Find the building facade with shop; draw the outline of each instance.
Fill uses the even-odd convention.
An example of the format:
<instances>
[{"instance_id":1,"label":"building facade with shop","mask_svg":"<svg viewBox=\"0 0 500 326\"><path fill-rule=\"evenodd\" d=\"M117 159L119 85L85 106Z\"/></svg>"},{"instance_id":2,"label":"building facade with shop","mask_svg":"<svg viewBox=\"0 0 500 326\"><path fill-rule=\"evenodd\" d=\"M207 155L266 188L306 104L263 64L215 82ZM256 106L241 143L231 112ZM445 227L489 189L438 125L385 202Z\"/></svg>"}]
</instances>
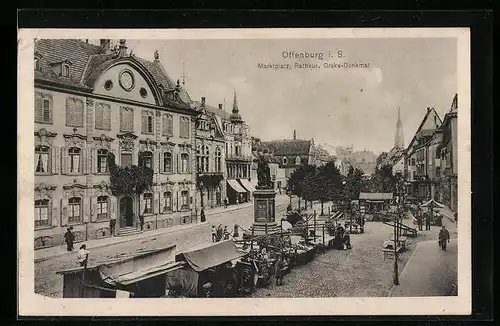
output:
<instances>
[{"instance_id":1,"label":"building facade with shop","mask_svg":"<svg viewBox=\"0 0 500 326\"><path fill-rule=\"evenodd\" d=\"M116 232L122 234L138 228L139 216L144 216L144 229L160 228L188 221L194 211L193 198L195 190L195 163L194 156L196 111L184 102L185 91L167 75L156 51L152 62L128 53L125 39L120 41L119 47L111 48L109 40L100 40L100 45L69 39L40 39L35 42L34 65L35 149L35 222L35 248L48 247L61 244L66 227L72 226L77 242L110 236L110 220L116 219ZM141 194L112 194L108 158L109 152L114 155L116 164L121 167L141 164L154 170L152 188Z\"/></svg>"},{"instance_id":2,"label":"building facade with shop","mask_svg":"<svg viewBox=\"0 0 500 326\"><path fill-rule=\"evenodd\" d=\"M218 109L210 107L206 104L206 98L202 97L200 102L196 102L195 105L199 112L199 118L197 122L196 147L196 162L197 184L196 207L209 209L222 206L226 193L226 183L225 181L227 177L225 157L225 138L220 118L213 112L222 111L222 104L220 104Z\"/></svg>"},{"instance_id":3,"label":"building facade with shop","mask_svg":"<svg viewBox=\"0 0 500 326\"><path fill-rule=\"evenodd\" d=\"M428 147L434 137L435 133L442 123L442 121L435 109L428 107L424 116L414 136L408 146L405 153L406 161L405 167L406 193L408 198L421 201L430 198L434 192L435 182L430 172L429 165L430 160Z\"/></svg>"}]
</instances>

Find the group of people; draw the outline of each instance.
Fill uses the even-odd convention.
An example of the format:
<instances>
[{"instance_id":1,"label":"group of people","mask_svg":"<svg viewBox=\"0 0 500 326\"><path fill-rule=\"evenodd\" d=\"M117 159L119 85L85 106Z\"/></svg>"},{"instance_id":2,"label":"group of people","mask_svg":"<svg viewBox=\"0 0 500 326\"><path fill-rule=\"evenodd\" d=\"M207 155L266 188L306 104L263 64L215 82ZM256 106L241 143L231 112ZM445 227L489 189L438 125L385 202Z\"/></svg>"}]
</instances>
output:
<instances>
[{"instance_id":1,"label":"group of people","mask_svg":"<svg viewBox=\"0 0 500 326\"><path fill-rule=\"evenodd\" d=\"M350 236L346 231L344 227L339 223L337 223L334 233L334 242L336 249L341 250L352 249L352 247L350 241Z\"/></svg>"},{"instance_id":2,"label":"group of people","mask_svg":"<svg viewBox=\"0 0 500 326\"><path fill-rule=\"evenodd\" d=\"M72 231L73 231L73 227L71 226L69 227L68 227L65 234L64 235L64 239L67 246L67 251L71 251L70 252L74 250L74 246L75 236ZM77 254L77 258L80 265L81 266L82 266L86 265L88 258L88 256L90 252L86 249L86 245L82 244Z\"/></svg>"},{"instance_id":3,"label":"group of people","mask_svg":"<svg viewBox=\"0 0 500 326\"><path fill-rule=\"evenodd\" d=\"M419 210L417 213L417 220L418 230L421 231L423 230L423 224L425 221L425 230L428 231L431 229L431 214L427 213L423 213L423 215Z\"/></svg>"},{"instance_id":4,"label":"group of people","mask_svg":"<svg viewBox=\"0 0 500 326\"><path fill-rule=\"evenodd\" d=\"M217 228L216 229L214 225L212 225L212 233L211 231L212 238L212 242L218 242L222 240L229 240L230 234L227 228L227 225L222 228L222 224L219 224Z\"/></svg>"}]
</instances>

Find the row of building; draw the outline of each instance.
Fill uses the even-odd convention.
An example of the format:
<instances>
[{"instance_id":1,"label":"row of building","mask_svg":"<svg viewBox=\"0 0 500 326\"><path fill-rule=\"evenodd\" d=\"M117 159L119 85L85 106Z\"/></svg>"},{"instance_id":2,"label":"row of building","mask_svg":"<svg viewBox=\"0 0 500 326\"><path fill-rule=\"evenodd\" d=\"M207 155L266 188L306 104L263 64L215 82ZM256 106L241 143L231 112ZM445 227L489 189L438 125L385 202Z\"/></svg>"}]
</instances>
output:
<instances>
[{"instance_id":1,"label":"row of building","mask_svg":"<svg viewBox=\"0 0 500 326\"><path fill-rule=\"evenodd\" d=\"M394 147L387 153L382 153L377 160L377 166L390 165L394 174L401 174L404 178L406 186L405 192L409 199L423 200L432 198L439 202L446 204L453 211L457 211L458 193L457 179L458 169L458 157L457 138L458 134L457 123L458 95L456 94L453 99L450 109L442 120L434 108L428 107L420 124L407 147L404 146L401 118L398 111L398 117Z\"/></svg>"},{"instance_id":2,"label":"row of building","mask_svg":"<svg viewBox=\"0 0 500 326\"><path fill-rule=\"evenodd\" d=\"M183 82L175 81L168 75L160 61L158 52L154 52L154 61L146 60L129 53L125 40L120 40L119 45L112 47L110 40L103 39L97 44L71 39L40 39L35 41L34 64L35 147L34 152L35 196L35 249L61 244L66 227L72 226L77 241L110 237L110 220L116 220L116 229L119 234L133 233L138 229L139 216L143 216L145 230L165 227L178 223L187 223L198 217L202 207L206 210L220 206L227 200L229 205L250 201L257 182L256 170L258 155L265 155L270 163L271 175L276 191L280 193L285 190L287 177L301 164L317 164L330 160L328 153L309 140L294 139L265 142L252 138L249 127L242 118L235 93L231 112L227 112L221 103L211 107L203 96L199 101L192 100ZM116 164L122 167L141 164L154 170L152 188L140 195L125 194L116 196L111 193L108 153L114 154Z\"/></svg>"}]
</instances>

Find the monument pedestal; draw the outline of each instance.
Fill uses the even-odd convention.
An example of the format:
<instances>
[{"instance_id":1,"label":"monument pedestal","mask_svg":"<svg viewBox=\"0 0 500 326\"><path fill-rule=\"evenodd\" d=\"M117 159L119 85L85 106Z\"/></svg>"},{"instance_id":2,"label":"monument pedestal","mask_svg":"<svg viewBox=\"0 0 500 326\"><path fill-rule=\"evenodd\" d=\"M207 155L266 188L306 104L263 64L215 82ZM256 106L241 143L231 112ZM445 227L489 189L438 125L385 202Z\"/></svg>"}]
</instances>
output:
<instances>
[{"instance_id":1,"label":"monument pedestal","mask_svg":"<svg viewBox=\"0 0 500 326\"><path fill-rule=\"evenodd\" d=\"M267 234L273 234L281 232L281 225L278 225L275 220L275 200L276 192L272 189L261 189L257 188L253 193L254 201L254 222L248 231L250 236L253 229L253 235L255 236Z\"/></svg>"}]
</instances>

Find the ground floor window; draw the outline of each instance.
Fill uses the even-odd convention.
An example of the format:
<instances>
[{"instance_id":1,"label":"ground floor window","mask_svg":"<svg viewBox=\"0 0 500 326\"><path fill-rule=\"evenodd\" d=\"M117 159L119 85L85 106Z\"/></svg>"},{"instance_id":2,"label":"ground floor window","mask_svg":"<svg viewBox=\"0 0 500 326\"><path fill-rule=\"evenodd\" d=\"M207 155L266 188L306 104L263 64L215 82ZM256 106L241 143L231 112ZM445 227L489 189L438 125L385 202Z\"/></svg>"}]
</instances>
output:
<instances>
[{"instance_id":1,"label":"ground floor window","mask_svg":"<svg viewBox=\"0 0 500 326\"><path fill-rule=\"evenodd\" d=\"M97 219L99 220L103 220L108 219L108 197L106 196L101 196L97 198Z\"/></svg>"},{"instance_id":2,"label":"ground floor window","mask_svg":"<svg viewBox=\"0 0 500 326\"><path fill-rule=\"evenodd\" d=\"M145 204L144 212L145 214L149 214L152 213L152 205L153 195L150 193L145 193L144 196L144 206Z\"/></svg>"},{"instance_id":3,"label":"ground floor window","mask_svg":"<svg viewBox=\"0 0 500 326\"><path fill-rule=\"evenodd\" d=\"M172 202L172 193L170 192L165 192L164 195L164 201L165 203L164 208L164 212L169 212L173 211Z\"/></svg>"},{"instance_id":4,"label":"ground floor window","mask_svg":"<svg viewBox=\"0 0 500 326\"><path fill-rule=\"evenodd\" d=\"M43 200L36 200L35 203L35 227L49 226L50 225L49 212L49 200L45 199Z\"/></svg>"},{"instance_id":5,"label":"ground floor window","mask_svg":"<svg viewBox=\"0 0 500 326\"><path fill-rule=\"evenodd\" d=\"M75 197L73 197L68 200L69 206L68 219L68 223L80 223L81 221L81 198Z\"/></svg>"},{"instance_id":6,"label":"ground floor window","mask_svg":"<svg viewBox=\"0 0 500 326\"><path fill-rule=\"evenodd\" d=\"M189 207L189 192L187 191L182 191L181 194L181 209L188 209Z\"/></svg>"}]
</instances>

